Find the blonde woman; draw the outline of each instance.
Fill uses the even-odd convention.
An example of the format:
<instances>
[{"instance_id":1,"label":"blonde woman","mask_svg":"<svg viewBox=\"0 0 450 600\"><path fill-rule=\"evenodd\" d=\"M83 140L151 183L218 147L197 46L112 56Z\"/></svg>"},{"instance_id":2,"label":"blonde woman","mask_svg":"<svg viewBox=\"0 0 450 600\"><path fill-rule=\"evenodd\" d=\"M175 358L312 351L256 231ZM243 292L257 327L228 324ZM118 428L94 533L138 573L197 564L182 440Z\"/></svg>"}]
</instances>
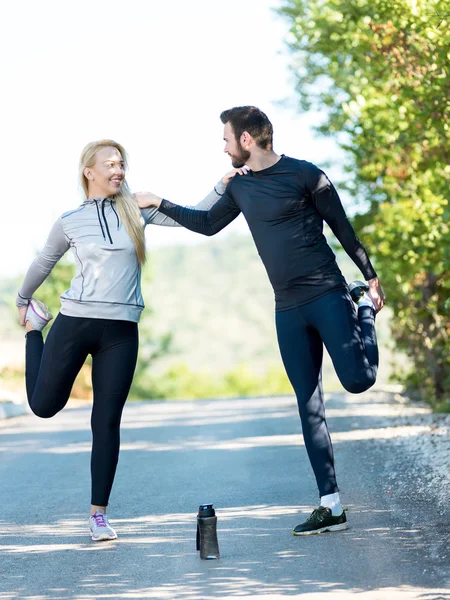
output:
<instances>
[{"instance_id":1,"label":"blonde woman","mask_svg":"<svg viewBox=\"0 0 450 600\"><path fill-rule=\"evenodd\" d=\"M75 379L88 355L92 355L93 408L91 422L93 438L91 460L91 515L89 519L91 537L94 541L114 539L118 536L107 520L106 511L118 461L120 439L119 431L122 412L134 374L138 350L138 322L144 306L140 285L142 265L145 261L144 226L150 223L166 226L178 226L173 220L160 214L155 208L140 209L126 182L126 153L121 145L111 140L89 143L83 150L80 161L80 180L86 199L78 208L62 215L54 225L44 248L28 270L17 297L21 325L26 327L26 382L28 401L33 412L39 417L50 418L63 409L67 402ZM61 310L50 330L44 346L42 331L52 318L46 307L32 296L70 247L76 261L76 273L69 288L61 296ZM207 210L219 199L228 181L239 169L226 175L196 208Z\"/></svg>"}]
</instances>

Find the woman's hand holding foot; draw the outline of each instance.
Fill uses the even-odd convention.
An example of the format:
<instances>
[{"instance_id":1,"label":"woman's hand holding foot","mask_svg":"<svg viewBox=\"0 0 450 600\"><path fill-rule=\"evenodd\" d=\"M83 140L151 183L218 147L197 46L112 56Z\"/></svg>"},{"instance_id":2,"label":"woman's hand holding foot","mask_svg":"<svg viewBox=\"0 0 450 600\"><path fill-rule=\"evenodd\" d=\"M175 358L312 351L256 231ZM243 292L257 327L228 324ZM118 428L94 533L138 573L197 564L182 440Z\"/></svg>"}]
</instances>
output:
<instances>
[{"instance_id":1,"label":"woman's hand holding foot","mask_svg":"<svg viewBox=\"0 0 450 600\"><path fill-rule=\"evenodd\" d=\"M26 329L26 333L33 330L34 329L30 321L27 321L26 318L28 307L20 307L19 309L18 307L19 315L19 321L20 325L25 327Z\"/></svg>"},{"instance_id":2,"label":"woman's hand holding foot","mask_svg":"<svg viewBox=\"0 0 450 600\"><path fill-rule=\"evenodd\" d=\"M18 308L19 314L19 322L21 326L25 326L26 324L26 318L27 308L26 306L24 307L20 307Z\"/></svg>"}]
</instances>

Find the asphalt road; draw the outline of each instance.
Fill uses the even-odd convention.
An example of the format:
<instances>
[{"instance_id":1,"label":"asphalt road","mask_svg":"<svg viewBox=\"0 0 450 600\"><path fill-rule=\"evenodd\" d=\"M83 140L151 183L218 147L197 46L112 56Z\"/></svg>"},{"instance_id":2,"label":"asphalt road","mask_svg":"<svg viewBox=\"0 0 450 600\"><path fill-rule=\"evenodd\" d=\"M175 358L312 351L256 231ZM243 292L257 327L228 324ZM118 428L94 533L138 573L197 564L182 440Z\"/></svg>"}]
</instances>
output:
<instances>
[{"instance_id":1,"label":"asphalt road","mask_svg":"<svg viewBox=\"0 0 450 600\"><path fill-rule=\"evenodd\" d=\"M115 542L93 543L88 536L90 432L89 428L90 408L67 408L52 420L42 420L30 415L0 422L0 599L25 598L37 600L112 598L116 599L143 598L192 600L229 598L292 599L312 600L358 598L365 600L450 600L449 509L439 507L428 486L425 494L416 467L398 438L413 440L422 433L411 408L411 418L400 417L394 402L371 392L360 396L335 395L327 403L328 420L335 446L338 479L351 528L347 531L302 538L291 536L292 527L306 518L318 500L315 484L302 441L296 406L292 397L199 402L129 403L124 412L121 456L108 514L120 537ZM221 557L218 561L201 561L195 549L196 515L199 503L215 502Z\"/></svg>"}]
</instances>

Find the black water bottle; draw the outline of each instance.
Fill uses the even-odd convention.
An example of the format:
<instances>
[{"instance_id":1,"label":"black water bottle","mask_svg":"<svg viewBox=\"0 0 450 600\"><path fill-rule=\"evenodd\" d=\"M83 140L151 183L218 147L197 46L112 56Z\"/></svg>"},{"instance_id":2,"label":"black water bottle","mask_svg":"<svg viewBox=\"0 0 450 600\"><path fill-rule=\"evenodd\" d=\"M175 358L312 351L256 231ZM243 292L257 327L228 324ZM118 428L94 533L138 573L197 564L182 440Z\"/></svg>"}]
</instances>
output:
<instances>
[{"instance_id":1,"label":"black water bottle","mask_svg":"<svg viewBox=\"0 0 450 600\"><path fill-rule=\"evenodd\" d=\"M199 506L199 511L197 517L197 550L200 551L200 558L204 560L213 559L219 559L220 557L217 535L217 518L212 504L204 504Z\"/></svg>"}]
</instances>

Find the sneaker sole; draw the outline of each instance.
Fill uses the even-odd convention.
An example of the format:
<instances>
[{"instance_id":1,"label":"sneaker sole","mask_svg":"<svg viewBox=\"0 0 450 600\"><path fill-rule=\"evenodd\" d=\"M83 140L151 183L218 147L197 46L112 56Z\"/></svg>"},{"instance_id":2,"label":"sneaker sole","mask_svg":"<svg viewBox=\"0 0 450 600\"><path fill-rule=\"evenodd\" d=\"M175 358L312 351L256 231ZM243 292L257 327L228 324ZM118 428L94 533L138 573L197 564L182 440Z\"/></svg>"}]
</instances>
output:
<instances>
[{"instance_id":1,"label":"sneaker sole","mask_svg":"<svg viewBox=\"0 0 450 600\"><path fill-rule=\"evenodd\" d=\"M326 527L320 528L316 530L311 531L299 532L292 531L294 532L292 532L294 536L306 536L311 535L318 534L329 531L329 532L336 531L342 531L348 529L348 523L343 523L341 524L333 525Z\"/></svg>"},{"instance_id":2,"label":"sneaker sole","mask_svg":"<svg viewBox=\"0 0 450 600\"><path fill-rule=\"evenodd\" d=\"M91 537L92 541L96 542L103 541L109 541L117 539L118 536L117 535L113 537L109 536L104 534L98 537L94 537L91 533Z\"/></svg>"}]
</instances>

